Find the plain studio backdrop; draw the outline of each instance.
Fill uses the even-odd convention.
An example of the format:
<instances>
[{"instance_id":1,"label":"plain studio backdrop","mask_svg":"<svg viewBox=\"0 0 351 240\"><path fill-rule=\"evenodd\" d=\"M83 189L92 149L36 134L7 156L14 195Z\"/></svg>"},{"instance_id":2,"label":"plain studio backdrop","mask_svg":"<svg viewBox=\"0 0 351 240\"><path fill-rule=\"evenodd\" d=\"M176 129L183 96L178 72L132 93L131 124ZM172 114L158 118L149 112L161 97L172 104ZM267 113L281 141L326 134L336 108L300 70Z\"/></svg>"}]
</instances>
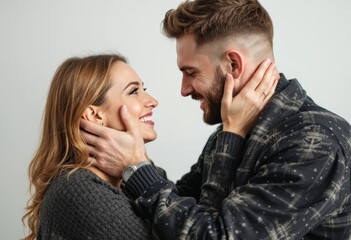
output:
<instances>
[{"instance_id":1,"label":"plain studio backdrop","mask_svg":"<svg viewBox=\"0 0 351 240\"><path fill-rule=\"evenodd\" d=\"M0 176L1 197L0 212L0 239L19 239L25 235L21 220L28 197L28 165L38 145L41 128L42 115L51 78L59 64L69 57L77 55L118 52L126 56L130 64L144 81L149 93L159 101L159 105L154 111L155 127L158 133L158 139L147 146L149 156L160 166L166 170L170 179L175 181L181 177L197 159L209 135L216 127L205 125L202 121L202 113L199 103L180 96L181 74L176 65L175 41L168 39L161 34L161 22L167 9L178 7L180 0L153 0L149 1L123 0L62 0L58 1L36 0L29 1L11 0L0 0L0 77L1 81L0 96L1 103L0 134L1 171ZM274 49L278 69L285 74L287 78L297 78L313 99L321 105L351 121L350 93L351 35L351 0L294 0L261 0L271 16L275 27Z\"/></svg>"}]
</instances>

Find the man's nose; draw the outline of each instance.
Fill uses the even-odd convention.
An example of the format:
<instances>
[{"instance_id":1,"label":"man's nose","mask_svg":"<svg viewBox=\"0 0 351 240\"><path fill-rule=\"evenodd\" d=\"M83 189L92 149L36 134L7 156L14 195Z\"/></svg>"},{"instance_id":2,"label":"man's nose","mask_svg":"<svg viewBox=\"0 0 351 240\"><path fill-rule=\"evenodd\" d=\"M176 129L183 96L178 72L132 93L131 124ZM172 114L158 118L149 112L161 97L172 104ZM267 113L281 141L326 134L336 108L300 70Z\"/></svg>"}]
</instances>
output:
<instances>
[{"instance_id":1,"label":"man's nose","mask_svg":"<svg viewBox=\"0 0 351 240\"><path fill-rule=\"evenodd\" d=\"M192 86L191 81L187 80L189 79L185 80L183 78L181 88L181 95L184 97L191 95L194 90Z\"/></svg>"}]
</instances>

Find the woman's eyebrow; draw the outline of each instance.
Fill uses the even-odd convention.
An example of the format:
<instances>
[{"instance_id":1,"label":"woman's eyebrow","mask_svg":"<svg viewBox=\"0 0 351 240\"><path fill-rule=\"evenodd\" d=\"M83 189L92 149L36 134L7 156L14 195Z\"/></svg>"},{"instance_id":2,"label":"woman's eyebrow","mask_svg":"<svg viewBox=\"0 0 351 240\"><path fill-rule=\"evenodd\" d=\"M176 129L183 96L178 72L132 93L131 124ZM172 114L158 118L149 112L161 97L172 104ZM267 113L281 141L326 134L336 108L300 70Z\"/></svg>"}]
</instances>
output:
<instances>
[{"instance_id":1,"label":"woman's eyebrow","mask_svg":"<svg viewBox=\"0 0 351 240\"><path fill-rule=\"evenodd\" d=\"M144 82L140 83L139 81L134 81L129 83L128 83L126 87L123 89L125 90L131 85L140 85L144 86Z\"/></svg>"}]
</instances>

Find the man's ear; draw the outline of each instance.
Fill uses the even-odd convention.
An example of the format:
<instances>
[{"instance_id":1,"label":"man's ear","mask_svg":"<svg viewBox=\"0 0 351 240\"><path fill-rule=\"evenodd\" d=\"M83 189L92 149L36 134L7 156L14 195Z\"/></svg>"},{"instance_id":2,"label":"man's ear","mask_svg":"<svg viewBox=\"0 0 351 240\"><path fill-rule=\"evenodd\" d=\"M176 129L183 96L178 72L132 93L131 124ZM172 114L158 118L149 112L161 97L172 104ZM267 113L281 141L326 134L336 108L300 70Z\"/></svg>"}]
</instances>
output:
<instances>
[{"instance_id":1,"label":"man's ear","mask_svg":"<svg viewBox=\"0 0 351 240\"><path fill-rule=\"evenodd\" d=\"M230 67L230 71L232 75L234 80L239 79L243 71L243 57L239 51L232 49L228 51L226 55L228 62L229 60Z\"/></svg>"},{"instance_id":2,"label":"man's ear","mask_svg":"<svg viewBox=\"0 0 351 240\"><path fill-rule=\"evenodd\" d=\"M92 122L96 123L100 125L103 123L103 118L102 114L98 111L100 109L97 106L89 105L85 110L83 113L82 118Z\"/></svg>"}]
</instances>

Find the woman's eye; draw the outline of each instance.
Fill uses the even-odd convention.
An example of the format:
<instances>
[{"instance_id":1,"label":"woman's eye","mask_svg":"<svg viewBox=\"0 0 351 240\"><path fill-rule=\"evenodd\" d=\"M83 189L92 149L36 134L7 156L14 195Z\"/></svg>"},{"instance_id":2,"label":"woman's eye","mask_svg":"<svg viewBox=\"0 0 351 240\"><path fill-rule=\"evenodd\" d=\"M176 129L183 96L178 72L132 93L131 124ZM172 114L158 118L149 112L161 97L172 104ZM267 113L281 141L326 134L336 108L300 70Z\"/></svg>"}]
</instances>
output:
<instances>
[{"instance_id":1,"label":"woman's eye","mask_svg":"<svg viewBox=\"0 0 351 240\"><path fill-rule=\"evenodd\" d=\"M138 94L138 92L139 88L137 87L133 89L130 93L131 94Z\"/></svg>"},{"instance_id":2,"label":"woman's eye","mask_svg":"<svg viewBox=\"0 0 351 240\"><path fill-rule=\"evenodd\" d=\"M130 93L130 95L135 94L139 94L139 89L140 91L139 87L135 87ZM147 88L142 88L144 92L145 91L146 91Z\"/></svg>"}]
</instances>

